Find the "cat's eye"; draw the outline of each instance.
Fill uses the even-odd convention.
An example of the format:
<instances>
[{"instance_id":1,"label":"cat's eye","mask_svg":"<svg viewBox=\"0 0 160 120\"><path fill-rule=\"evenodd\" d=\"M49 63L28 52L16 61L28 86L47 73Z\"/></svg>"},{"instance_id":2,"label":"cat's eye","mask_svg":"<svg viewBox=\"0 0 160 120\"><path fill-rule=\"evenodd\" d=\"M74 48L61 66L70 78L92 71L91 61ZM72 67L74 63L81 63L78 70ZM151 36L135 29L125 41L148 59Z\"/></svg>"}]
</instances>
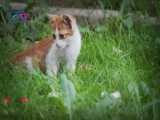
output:
<instances>
[{"instance_id":1,"label":"cat's eye","mask_svg":"<svg viewBox=\"0 0 160 120\"><path fill-rule=\"evenodd\" d=\"M65 39L65 35L63 34L59 34L59 38L61 39ZM52 36L55 40L56 39L56 35L54 34L52 34Z\"/></svg>"},{"instance_id":2,"label":"cat's eye","mask_svg":"<svg viewBox=\"0 0 160 120\"><path fill-rule=\"evenodd\" d=\"M59 34L59 38L62 39L66 38L65 37L65 35L63 34Z\"/></svg>"}]
</instances>

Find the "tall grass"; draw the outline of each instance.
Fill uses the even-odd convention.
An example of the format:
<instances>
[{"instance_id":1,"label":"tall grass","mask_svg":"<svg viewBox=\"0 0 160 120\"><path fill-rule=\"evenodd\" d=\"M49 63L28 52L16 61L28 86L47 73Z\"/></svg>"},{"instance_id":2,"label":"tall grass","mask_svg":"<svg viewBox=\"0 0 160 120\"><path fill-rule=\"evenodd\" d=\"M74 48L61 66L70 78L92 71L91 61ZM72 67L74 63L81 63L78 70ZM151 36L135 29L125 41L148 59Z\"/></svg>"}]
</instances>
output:
<instances>
[{"instance_id":1,"label":"tall grass","mask_svg":"<svg viewBox=\"0 0 160 120\"><path fill-rule=\"evenodd\" d=\"M83 43L80 56L78 60L76 72L74 75L70 75L66 74L67 78L63 76L55 78L50 78L37 70L35 72L32 76L26 72L22 65L18 66L10 65L7 61L11 56L24 47L23 44L27 41L20 42L11 36L6 36L0 40L0 82L1 80L0 89L0 100L2 101L5 96L10 96L12 100L11 104L6 105L1 102L0 106L1 108L0 114L2 119L14 119L39 120L41 119L46 120L54 119L61 120L65 119L80 120L92 120L125 119L158 120L160 111L159 106L160 99L159 86L159 51L160 37L158 33L158 29L151 26L136 24L130 25L132 21L128 22L129 26L123 23L127 19L121 18L110 20L102 26L97 26L97 28L93 30L89 28L82 28L83 32L82 33ZM17 98L24 97L30 98L30 102L22 104L17 102ZM47 32L42 30L40 36L45 36ZM117 92L121 95L118 97L114 97L113 93ZM57 96L49 96L50 93L55 91ZM21 34L23 34L22 30Z\"/></svg>"}]
</instances>

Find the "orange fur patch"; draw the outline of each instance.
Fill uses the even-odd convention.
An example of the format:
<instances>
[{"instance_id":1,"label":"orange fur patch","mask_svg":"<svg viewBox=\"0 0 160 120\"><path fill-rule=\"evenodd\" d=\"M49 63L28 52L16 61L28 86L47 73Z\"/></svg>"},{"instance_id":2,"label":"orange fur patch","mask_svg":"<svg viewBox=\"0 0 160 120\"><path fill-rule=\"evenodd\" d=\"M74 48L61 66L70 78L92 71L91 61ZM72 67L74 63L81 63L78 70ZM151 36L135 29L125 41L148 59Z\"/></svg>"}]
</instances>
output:
<instances>
[{"instance_id":1,"label":"orange fur patch","mask_svg":"<svg viewBox=\"0 0 160 120\"><path fill-rule=\"evenodd\" d=\"M54 42L53 37L50 37L43 39L39 41L40 42L34 44L33 47L27 49L22 52L16 54L12 60L12 63L17 63L22 62L24 61L26 57L30 57L32 58L32 62L34 67L39 67L44 73L45 69L45 58L47 54L49 49L53 43Z\"/></svg>"}]
</instances>

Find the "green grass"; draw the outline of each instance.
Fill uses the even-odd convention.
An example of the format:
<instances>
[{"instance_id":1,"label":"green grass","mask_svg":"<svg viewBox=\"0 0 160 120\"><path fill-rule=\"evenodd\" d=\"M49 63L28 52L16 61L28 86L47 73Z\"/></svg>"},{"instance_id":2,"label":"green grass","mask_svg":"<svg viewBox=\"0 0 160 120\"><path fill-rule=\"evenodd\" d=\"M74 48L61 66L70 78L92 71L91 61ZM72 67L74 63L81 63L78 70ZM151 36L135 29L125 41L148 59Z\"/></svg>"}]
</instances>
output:
<instances>
[{"instance_id":1,"label":"green grass","mask_svg":"<svg viewBox=\"0 0 160 120\"><path fill-rule=\"evenodd\" d=\"M139 120L159 120L160 116L160 93L159 80L160 58L159 54L160 46L160 36L157 28L146 25L136 25L129 29L123 26L123 19L117 20L113 20L102 26L97 26L97 29L91 30L90 27L81 29L82 33L83 43L80 56L78 60L76 72L74 75L67 75L67 78L70 83L64 83L64 78L59 77L55 78L50 78L37 70L32 76L25 71L22 66L15 66L7 64L8 58L15 53L22 50L26 41L19 42L22 38L14 37L8 35L0 39L0 82L1 80L0 89L0 101L6 96L10 96L12 99L12 103L8 105L4 105L1 101L0 106L0 111L1 119L5 120L23 120L21 119L30 120L49 120L53 119L60 120L66 119L79 120L122 120L120 119ZM35 37L40 38L50 33L46 25L42 25L41 34ZM28 97L31 101L25 104L17 103L16 99L23 96ZM121 97L116 99L110 95L116 91L120 91ZM48 94L54 89L58 95L58 97L48 97ZM76 99L70 99L75 93L71 93L76 89ZM19 33L23 35L26 30ZM65 90L63 84L67 84ZM43 30L44 26L47 31ZM64 96L64 92L68 93ZM66 102L69 106L65 105ZM23 27L19 29L25 28Z\"/></svg>"}]
</instances>

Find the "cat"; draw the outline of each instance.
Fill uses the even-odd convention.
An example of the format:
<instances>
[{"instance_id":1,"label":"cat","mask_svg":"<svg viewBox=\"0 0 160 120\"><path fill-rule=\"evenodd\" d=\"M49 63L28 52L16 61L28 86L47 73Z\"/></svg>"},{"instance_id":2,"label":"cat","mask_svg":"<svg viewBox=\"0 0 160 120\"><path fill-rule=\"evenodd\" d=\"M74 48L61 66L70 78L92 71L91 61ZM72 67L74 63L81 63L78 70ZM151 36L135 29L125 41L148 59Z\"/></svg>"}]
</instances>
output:
<instances>
[{"instance_id":1,"label":"cat","mask_svg":"<svg viewBox=\"0 0 160 120\"><path fill-rule=\"evenodd\" d=\"M57 75L58 72L60 68L60 64L63 63L66 67L66 69L70 72L74 72L76 68L76 65L77 59L79 55L81 47L81 36L75 17L74 17L70 15L49 15L49 21L50 25L54 32L53 35L43 39L36 43L31 47L15 55L13 60L11 61L14 63L24 63L29 72L33 73L34 68L39 67L41 71L46 73L46 74L51 76L53 75Z\"/></svg>"}]
</instances>

